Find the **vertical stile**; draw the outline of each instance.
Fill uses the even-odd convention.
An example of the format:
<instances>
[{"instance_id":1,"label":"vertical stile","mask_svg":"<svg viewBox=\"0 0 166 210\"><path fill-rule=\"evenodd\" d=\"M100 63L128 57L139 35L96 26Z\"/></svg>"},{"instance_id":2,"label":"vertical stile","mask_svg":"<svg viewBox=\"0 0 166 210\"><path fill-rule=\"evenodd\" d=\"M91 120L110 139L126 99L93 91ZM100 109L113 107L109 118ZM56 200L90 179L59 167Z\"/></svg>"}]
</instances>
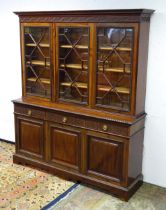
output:
<instances>
[{"instance_id":1,"label":"vertical stile","mask_svg":"<svg viewBox=\"0 0 166 210\"><path fill-rule=\"evenodd\" d=\"M96 70L96 25L93 23L91 23L90 26L90 62L89 60L90 64L90 68L89 72L90 70L89 77L89 107L92 108L94 107L95 103L95 98L96 92L95 94L96 88L96 78L95 74Z\"/></svg>"}]
</instances>

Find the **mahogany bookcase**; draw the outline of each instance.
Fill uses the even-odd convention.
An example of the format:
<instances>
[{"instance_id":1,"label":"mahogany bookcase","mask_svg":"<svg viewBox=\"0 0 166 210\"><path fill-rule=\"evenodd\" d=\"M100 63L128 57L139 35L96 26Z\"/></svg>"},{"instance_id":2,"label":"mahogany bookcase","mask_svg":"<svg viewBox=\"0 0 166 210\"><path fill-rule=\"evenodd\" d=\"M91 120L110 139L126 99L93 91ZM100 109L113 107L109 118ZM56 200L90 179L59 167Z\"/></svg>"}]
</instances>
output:
<instances>
[{"instance_id":1,"label":"mahogany bookcase","mask_svg":"<svg viewBox=\"0 0 166 210\"><path fill-rule=\"evenodd\" d=\"M16 152L13 157L14 162L29 164L41 168L68 179L76 180L100 187L109 191L114 195L125 200L129 199L142 183L142 160L145 113L144 107L145 103L146 76L148 49L149 23L153 10L138 9L130 10L108 10L74 11L20 12L14 12L19 16L20 24L21 57L22 73L22 98L14 101L15 128L16 140Z\"/></svg>"}]
</instances>

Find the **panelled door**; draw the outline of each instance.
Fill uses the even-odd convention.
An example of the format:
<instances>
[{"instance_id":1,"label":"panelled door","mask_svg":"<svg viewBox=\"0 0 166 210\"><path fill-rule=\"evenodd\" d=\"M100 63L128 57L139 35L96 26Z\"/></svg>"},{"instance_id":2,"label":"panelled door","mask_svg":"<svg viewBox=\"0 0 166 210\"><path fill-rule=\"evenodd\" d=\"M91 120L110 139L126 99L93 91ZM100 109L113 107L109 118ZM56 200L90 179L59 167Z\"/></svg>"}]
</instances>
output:
<instances>
[{"instance_id":1,"label":"panelled door","mask_svg":"<svg viewBox=\"0 0 166 210\"><path fill-rule=\"evenodd\" d=\"M125 174L127 169L125 164L127 156L127 151L128 145L123 138L112 136L106 134L102 134L94 131L87 131L86 133L86 137L84 140L84 146L83 153L82 151L83 157L82 161L84 164L84 173L92 177L100 179L105 181L109 181L113 183L117 183L125 185L127 181Z\"/></svg>"},{"instance_id":2,"label":"panelled door","mask_svg":"<svg viewBox=\"0 0 166 210\"><path fill-rule=\"evenodd\" d=\"M79 171L80 167L80 153L81 147L80 149L81 139L81 131L78 129L67 126L65 126L55 123L51 123L50 121L48 129L49 158L49 162L59 167L67 167L71 170L74 170Z\"/></svg>"},{"instance_id":3,"label":"panelled door","mask_svg":"<svg viewBox=\"0 0 166 210\"><path fill-rule=\"evenodd\" d=\"M17 143L16 148L18 152L30 157L39 159L43 159L44 157L44 123L42 120L38 119L29 118L21 116L16 116L15 121L16 119L16 135Z\"/></svg>"}]
</instances>

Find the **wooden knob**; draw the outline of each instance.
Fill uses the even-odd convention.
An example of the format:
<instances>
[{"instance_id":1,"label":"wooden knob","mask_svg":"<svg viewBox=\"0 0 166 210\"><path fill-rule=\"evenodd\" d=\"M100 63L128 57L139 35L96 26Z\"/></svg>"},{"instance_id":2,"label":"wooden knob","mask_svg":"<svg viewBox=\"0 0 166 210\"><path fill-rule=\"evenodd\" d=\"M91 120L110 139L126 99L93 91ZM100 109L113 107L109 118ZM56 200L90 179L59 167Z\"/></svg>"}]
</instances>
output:
<instances>
[{"instance_id":1,"label":"wooden knob","mask_svg":"<svg viewBox=\"0 0 166 210\"><path fill-rule=\"evenodd\" d=\"M103 125L103 127L102 127L104 131L107 131L108 130L108 126L107 125Z\"/></svg>"},{"instance_id":2,"label":"wooden knob","mask_svg":"<svg viewBox=\"0 0 166 210\"><path fill-rule=\"evenodd\" d=\"M31 116L32 112L31 110L28 110L28 115Z\"/></svg>"},{"instance_id":3,"label":"wooden knob","mask_svg":"<svg viewBox=\"0 0 166 210\"><path fill-rule=\"evenodd\" d=\"M67 117L63 117L62 122L65 123L67 122Z\"/></svg>"}]
</instances>

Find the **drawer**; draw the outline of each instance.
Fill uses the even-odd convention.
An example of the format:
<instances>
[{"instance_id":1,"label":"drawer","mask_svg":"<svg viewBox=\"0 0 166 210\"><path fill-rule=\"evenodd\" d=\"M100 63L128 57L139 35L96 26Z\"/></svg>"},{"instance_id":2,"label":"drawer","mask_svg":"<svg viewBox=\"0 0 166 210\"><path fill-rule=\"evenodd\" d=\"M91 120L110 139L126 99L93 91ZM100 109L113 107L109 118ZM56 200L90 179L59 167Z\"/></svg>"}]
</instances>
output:
<instances>
[{"instance_id":1,"label":"drawer","mask_svg":"<svg viewBox=\"0 0 166 210\"><path fill-rule=\"evenodd\" d=\"M36 118L40 119L44 119L45 117L45 112L39 109L37 109L25 106L15 105L14 108L14 112L17 114L19 114L27 116Z\"/></svg>"},{"instance_id":2,"label":"drawer","mask_svg":"<svg viewBox=\"0 0 166 210\"><path fill-rule=\"evenodd\" d=\"M66 113L51 112L47 112L46 115L46 119L49 121L60 123L68 125L70 125L83 128L85 127L85 120L80 117Z\"/></svg>"},{"instance_id":3,"label":"drawer","mask_svg":"<svg viewBox=\"0 0 166 210\"><path fill-rule=\"evenodd\" d=\"M127 125L125 125L121 123L108 121L102 120L92 119L88 119L87 121L86 119L85 126L86 128L92 130L108 133L110 133L122 136L128 136L129 132L129 126Z\"/></svg>"}]
</instances>

